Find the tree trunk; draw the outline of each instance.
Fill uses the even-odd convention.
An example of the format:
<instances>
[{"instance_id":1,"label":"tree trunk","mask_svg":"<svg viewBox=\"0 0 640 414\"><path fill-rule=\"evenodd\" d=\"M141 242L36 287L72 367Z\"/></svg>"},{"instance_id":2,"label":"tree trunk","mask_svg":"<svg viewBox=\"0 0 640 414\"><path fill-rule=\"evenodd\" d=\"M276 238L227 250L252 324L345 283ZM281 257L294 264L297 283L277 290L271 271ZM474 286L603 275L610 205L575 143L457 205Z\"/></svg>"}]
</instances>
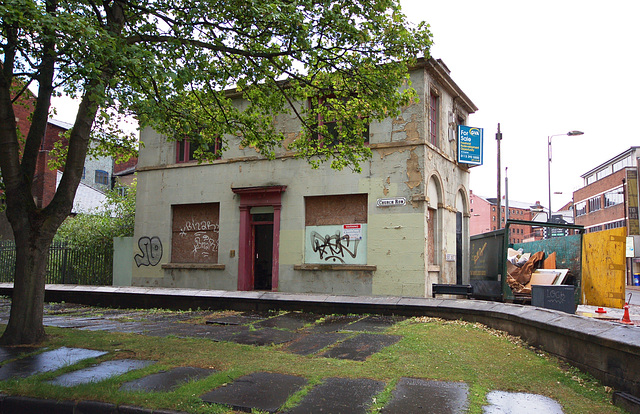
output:
<instances>
[{"instance_id":1,"label":"tree trunk","mask_svg":"<svg viewBox=\"0 0 640 414\"><path fill-rule=\"evenodd\" d=\"M43 316L46 269L49 247L52 237L43 237L38 230L15 232L16 260L13 295L9 322L1 338L0 343L7 345L30 344L35 344L45 340L45 332L43 324Z\"/></svg>"}]
</instances>

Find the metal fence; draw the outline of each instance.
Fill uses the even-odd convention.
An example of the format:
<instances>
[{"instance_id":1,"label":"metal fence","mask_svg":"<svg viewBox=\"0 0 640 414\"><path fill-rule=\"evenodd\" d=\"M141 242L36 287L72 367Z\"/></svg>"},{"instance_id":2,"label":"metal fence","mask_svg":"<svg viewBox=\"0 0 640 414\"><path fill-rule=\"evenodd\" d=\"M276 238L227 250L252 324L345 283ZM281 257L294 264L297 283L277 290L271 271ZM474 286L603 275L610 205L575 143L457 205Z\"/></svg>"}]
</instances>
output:
<instances>
[{"instance_id":1,"label":"metal fence","mask_svg":"<svg viewBox=\"0 0 640 414\"><path fill-rule=\"evenodd\" d=\"M69 246L63 243L54 243L50 246L46 274L46 284L53 284L112 285L113 246L96 246L89 248L80 248ZM13 282L16 256L15 243L11 241L0 241L0 282Z\"/></svg>"}]
</instances>

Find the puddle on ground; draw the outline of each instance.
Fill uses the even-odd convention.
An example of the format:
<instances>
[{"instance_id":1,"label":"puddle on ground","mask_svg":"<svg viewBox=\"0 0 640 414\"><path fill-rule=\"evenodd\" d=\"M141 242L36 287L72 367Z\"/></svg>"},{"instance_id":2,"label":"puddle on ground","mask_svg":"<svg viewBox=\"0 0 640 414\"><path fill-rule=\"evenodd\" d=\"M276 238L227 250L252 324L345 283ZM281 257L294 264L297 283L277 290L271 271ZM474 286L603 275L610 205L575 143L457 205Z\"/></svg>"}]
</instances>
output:
<instances>
[{"instance_id":1,"label":"puddle on ground","mask_svg":"<svg viewBox=\"0 0 640 414\"><path fill-rule=\"evenodd\" d=\"M10 362L0 368L0 380L5 380L11 378L22 378L37 374L56 370L65 366L72 365L82 360L90 358L95 358L107 354L107 352L78 348L71 348L64 347Z\"/></svg>"},{"instance_id":2,"label":"puddle on ground","mask_svg":"<svg viewBox=\"0 0 640 414\"><path fill-rule=\"evenodd\" d=\"M82 384L97 382L116 376L120 375L133 370L140 369L155 363L155 361L125 359L121 360L116 360L106 361L94 366L60 375L52 380L48 381L48 383L61 386L70 387Z\"/></svg>"},{"instance_id":3,"label":"puddle on ground","mask_svg":"<svg viewBox=\"0 0 640 414\"><path fill-rule=\"evenodd\" d=\"M483 414L563 414L562 406L554 400L548 397L535 394L506 392L502 391L491 391L487 395L488 406L483 407Z\"/></svg>"}]
</instances>

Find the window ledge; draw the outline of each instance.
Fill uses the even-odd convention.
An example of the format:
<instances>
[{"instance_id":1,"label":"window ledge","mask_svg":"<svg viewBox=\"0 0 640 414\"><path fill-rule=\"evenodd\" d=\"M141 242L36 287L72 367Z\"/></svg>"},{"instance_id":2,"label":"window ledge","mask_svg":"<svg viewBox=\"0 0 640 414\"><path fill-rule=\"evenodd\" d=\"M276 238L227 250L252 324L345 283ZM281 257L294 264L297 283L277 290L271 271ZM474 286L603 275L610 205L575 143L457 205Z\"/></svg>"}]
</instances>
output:
<instances>
[{"instance_id":1,"label":"window ledge","mask_svg":"<svg viewBox=\"0 0 640 414\"><path fill-rule=\"evenodd\" d=\"M377 266L373 265L367 265L345 264L303 264L299 265L294 265L294 270L312 271L325 270L336 270L359 271L372 271L372 272L377 270Z\"/></svg>"},{"instance_id":2,"label":"window ledge","mask_svg":"<svg viewBox=\"0 0 640 414\"><path fill-rule=\"evenodd\" d=\"M169 270L176 269L188 269L209 270L224 270L226 265L222 264L196 263L168 263L166 264L162 264L160 268Z\"/></svg>"}]
</instances>

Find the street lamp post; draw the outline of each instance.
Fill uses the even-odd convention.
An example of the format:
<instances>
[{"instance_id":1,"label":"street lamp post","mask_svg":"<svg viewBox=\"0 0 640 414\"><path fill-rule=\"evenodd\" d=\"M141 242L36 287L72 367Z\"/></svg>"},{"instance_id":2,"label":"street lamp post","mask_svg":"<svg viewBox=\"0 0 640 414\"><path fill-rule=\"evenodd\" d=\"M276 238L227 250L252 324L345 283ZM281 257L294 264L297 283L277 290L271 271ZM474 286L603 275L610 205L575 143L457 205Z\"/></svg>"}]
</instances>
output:
<instances>
[{"instance_id":1,"label":"street lamp post","mask_svg":"<svg viewBox=\"0 0 640 414\"><path fill-rule=\"evenodd\" d=\"M552 150L551 143L553 137L560 136L576 136L585 134L581 131L573 130L563 134L557 134L548 136L548 204L549 212L547 221L550 222L552 221L551 195L551 172Z\"/></svg>"}]
</instances>

